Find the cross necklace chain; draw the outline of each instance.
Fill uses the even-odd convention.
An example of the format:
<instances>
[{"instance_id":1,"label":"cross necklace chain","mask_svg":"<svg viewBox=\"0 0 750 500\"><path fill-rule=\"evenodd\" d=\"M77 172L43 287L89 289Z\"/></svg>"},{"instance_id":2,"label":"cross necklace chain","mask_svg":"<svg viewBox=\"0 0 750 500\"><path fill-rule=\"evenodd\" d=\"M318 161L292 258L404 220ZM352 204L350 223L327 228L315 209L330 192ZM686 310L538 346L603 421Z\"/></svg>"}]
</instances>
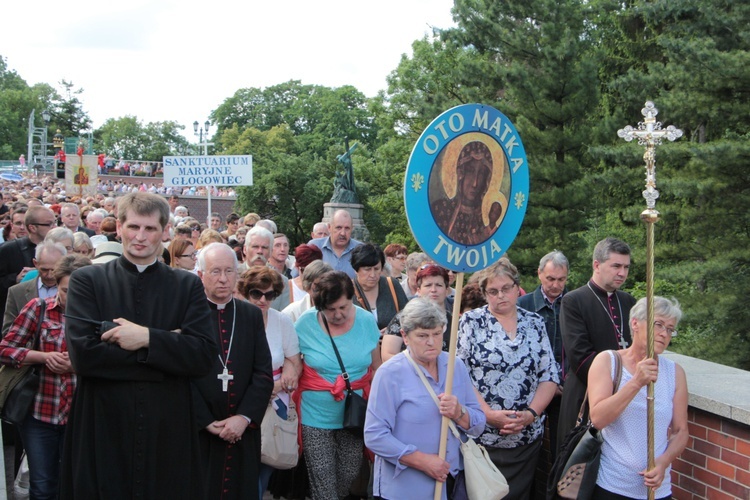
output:
<instances>
[{"instance_id":1,"label":"cross necklace chain","mask_svg":"<svg viewBox=\"0 0 750 500\"><path fill-rule=\"evenodd\" d=\"M612 323L616 334L617 341L621 349L627 348L628 346L623 334L624 327L622 310L621 303L615 292L612 292L617 300L620 314L619 319L620 325L618 326L615 322L611 312L605 305L600 297L598 296L589 283L586 284L607 314L608 317Z\"/></svg>"},{"instance_id":2,"label":"cross necklace chain","mask_svg":"<svg viewBox=\"0 0 750 500\"><path fill-rule=\"evenodd\" d=\"M218 356L223 367L223 371L217 375L217 379L221 380L223 392L227 392L229 381L235 377L229 373L227 365L231 351L235 331L236 319L236 304L234 303L235 299L232 297L233 313L233 320L228 349L226 356L226 360L222 358L221 354L219 352Z\"/></svg>"}]
</instances>

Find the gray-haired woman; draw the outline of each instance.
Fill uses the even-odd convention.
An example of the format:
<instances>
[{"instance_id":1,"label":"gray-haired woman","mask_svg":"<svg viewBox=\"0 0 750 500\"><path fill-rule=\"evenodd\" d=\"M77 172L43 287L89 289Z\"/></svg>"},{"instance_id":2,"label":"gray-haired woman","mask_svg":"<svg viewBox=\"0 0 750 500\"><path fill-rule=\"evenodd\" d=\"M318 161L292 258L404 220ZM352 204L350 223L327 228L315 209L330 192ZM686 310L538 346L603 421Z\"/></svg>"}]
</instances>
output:
<instances>
[{"instance_id":1,"label":"gray-haired woman","mask_svg":"<svg viewBox=\"0 0 750 500\"><path fill-rule=\"evenodd\" d=\"M444 395L447 375L448 353L442 352L443 334L446 324L446 314L441 306L426 298L415 298L406 305L400 316L402 333L408 352L399 353L383 364L376 374L372 385L365 426L365 445L375 453L373 492L375 497L391 499L404 498L429 498L434 490L435 481L445 482L443 497L450 496L463 468L460 456L460 441L450 433L445 459L439 458L438 451L442 416L450 417L465 433L477 437L484 429L486 419L475 396L471 379L464 363L456 359L452 395ZM440 401L439 406L435 404L407 355L411 357L425 377Z\"/></svg>"},{"instance_id":2,"label":"gray-haired woman","mask_svg":"<svg viewBox=\"0 0 750 500\"><path fill-rule=\"evenodd\" d=\"M598 499L644 499L648 497L648 489L652 489L656 499L671 498L670 465L685 448L689 437L687 412L688 394L685 372L679 365L660 355L665 351L676 331L682 312L677 301L656 296L654 300L654 346L655 358L647 358L647 298L640 299L630 311L630 324L633 342L631 346L619 352L622 362L622 375L618 391L613 394L614 366L614 353L606 350L596 356L589 371L588 387L591 422L601 431L604 441L594 497ZM647 384L654 382L655 414L654 418L655 454L655 467L648 471L647 438Z\"/></svg>"}]
</instances>

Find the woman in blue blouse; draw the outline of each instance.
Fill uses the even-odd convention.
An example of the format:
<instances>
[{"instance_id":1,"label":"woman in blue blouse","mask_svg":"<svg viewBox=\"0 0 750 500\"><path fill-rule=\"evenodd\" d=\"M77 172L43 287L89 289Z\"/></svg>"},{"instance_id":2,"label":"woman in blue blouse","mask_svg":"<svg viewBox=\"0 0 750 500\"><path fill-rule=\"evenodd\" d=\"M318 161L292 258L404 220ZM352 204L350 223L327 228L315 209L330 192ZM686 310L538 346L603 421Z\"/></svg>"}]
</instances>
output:
<instances>
[{"instance_id":1,"label":"woman in blue blouse","mask_svg":"<svg viewBox=\"0 0 750 500\"><path fill-rule=\"evenodd\" d=\"M460 360L456 359L452 395L444 395L449 354L442 351L443 333L446 326L446 316L443 308L426 298L415 298L407 304L401 314L401 328L408 353L424 374L440 401L440 408L434 401L405 352L399 353L381 366L376 374L372 385L365 426L365 444L376 456L374 467L373 494L378 499L421 499L432 498L436 481L445 482L442 492L443 499L452 494L456 485L461 488L464 484L457 480L463 468L458 439L449 432L447 451L444 461L438 456L439 440L442 416L450 418L466 433L475 437L485 428L485 417L474 394L473 387L465 366Z\"/></svg>"},{"instance_id":2,"label":"woman in blue blouse","mask_svg":"<svg viewBox=\"0 0 750 500\"><path fill-rule=\"evenodd\" d=\"M510 491L507 499L529 498L544 431L544 411L555 393L559 379L558 370L541 316L516 307L519 291L519 276L516 268L507 258L503 258L485 271L479 283L488 305L466 312L461 318L459 326L457 356L465 362L486 416L487 425L480 438L492 460L508 480Z\"/></svg>"}]
</instances>

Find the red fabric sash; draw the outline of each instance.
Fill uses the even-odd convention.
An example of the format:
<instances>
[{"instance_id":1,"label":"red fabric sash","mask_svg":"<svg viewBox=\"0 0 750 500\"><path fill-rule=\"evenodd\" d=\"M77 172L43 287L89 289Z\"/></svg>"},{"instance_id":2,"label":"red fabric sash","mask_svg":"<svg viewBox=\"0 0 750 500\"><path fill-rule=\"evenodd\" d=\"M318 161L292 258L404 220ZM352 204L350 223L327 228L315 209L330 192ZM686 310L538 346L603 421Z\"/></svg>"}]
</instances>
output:
<instances>
[{"instance_id":1,"label":"red fabric sash","mask_svg":"<svg viewBox=\"0 0 750 500\"><path fill-rule=\"evenodd\" d=\"M338 375L334 383L328 381L318 374L316 370L310 367L303 362L303 370L298 383L298 387L292 394L292 398L295 404L298 415L298 435L299 453L302 454L302 436L301 423L302 419L301 402L301 398L302 392L309 390L318 391L329 391L333 396L335 401L342 401L345 397L346 383L342 375ZM373 374L371 365L360 379L354 381L350 380L350 384L353 390L362 390L364 399L368 400Z\"/></svg>"}]
</instances>

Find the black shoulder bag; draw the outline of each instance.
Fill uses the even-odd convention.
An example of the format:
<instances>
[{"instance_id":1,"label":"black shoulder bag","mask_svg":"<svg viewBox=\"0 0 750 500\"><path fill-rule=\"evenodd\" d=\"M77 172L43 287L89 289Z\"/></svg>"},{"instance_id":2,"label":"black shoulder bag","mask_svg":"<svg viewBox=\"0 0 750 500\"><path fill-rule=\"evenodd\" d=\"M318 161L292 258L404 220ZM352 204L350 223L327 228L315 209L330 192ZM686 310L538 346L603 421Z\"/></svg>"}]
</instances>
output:
<instances>
[{"instance_id":1,"label":"black shoulder bag","mask_svg":"<svg viewBox=\"0 0 750 500\"><path fill-rule=\"evenodd\" d=\"M597 479L603 440L600 431L593 427L589 417L587 422L583 423L583 416L588 404L588 391L578 413L577 424L567 435L559 451L548 477L546 499L551 500L559 498L586 500L592 498ZM622 362L619 352L613 350L615 363L615 379L613 383L613 394L618 390L622 375Z\"/></svg>"},{"instance_id":2,"label":"black shoulder bag","mask_svg":"<svg viewBox=\"0 0 750 500\"><path fill-rule=\"evenodd\" d=\"M343 424L343 429L361 437L363 433L364 426L367 408L367 401L361 396L352 390L349 378L349 374L346 370L330 331L327 320L324 314L320 313L322 317L325 327L330 339L342 373L342 377L346 384L347 396L346 394Z\"/></svg>"}]
</instances>

